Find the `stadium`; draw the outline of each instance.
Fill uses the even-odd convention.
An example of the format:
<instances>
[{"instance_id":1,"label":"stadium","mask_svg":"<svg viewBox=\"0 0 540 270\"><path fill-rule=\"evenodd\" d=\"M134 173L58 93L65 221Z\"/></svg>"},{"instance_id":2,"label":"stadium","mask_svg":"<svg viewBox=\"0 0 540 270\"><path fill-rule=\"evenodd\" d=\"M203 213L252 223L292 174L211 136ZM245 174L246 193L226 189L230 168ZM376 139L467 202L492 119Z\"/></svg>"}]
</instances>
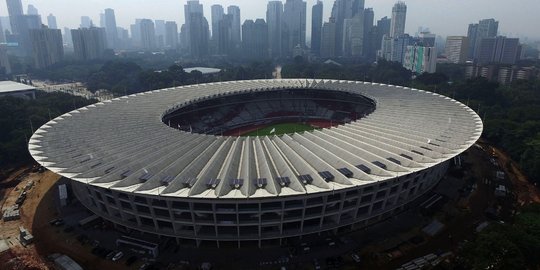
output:
<instances>
[{"instance_id":1,"label":"stadium","mask_svg":"<svg viewBox=\"0 0 540 270\"><path fill-rule=\"evenodd\" d=\"M286 240L329 232L338 233L363 228L404 211L422 196L426 196L444 175L452 159L470 147L479 139L483 128L482 121L474 111L453 99L434 93L404 87L364 82L311 79L277 79L211 83L164 89L126 96L88 106L57 117L37 130L29 142L29 151L36 161L50 170L71 180L73 192L85 207L124 230L133 230L147 234L173 238L181 244L245 247L280 245Z\"/></svg>"}]
</instances>

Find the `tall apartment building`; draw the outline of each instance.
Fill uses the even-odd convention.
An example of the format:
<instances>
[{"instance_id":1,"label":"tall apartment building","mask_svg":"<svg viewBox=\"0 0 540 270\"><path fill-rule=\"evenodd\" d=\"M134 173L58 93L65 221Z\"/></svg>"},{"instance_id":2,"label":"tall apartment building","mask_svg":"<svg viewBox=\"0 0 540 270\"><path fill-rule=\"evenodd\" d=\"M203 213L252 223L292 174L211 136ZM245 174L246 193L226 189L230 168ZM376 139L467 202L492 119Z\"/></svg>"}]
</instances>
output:
<instances>
[{"instance_id":1,"label":"tall apartment building","mask_svg":"<svg viewBox=\"0 0 540 270\"><path fill-rule=\"evenodd\" d=\"M283 13L283 3L280 1L269 1L267 5L266 17L266 21L268 25L268 31L269 49L272 57L282 57L282 33L283 19L282 21Z\"/></svg>"},{"instance_id":2,"label":"tall apartment building","mask_svg":"<svg viewBox=\"0 0 540 270\"><path fill-rule=\"evenodd\" d=\"M206 21L206 19L204 19L203 6L198 0L189 0L184 6L184 14L185 22L182 28L183 37L182 42L185 47L192 55L196 54L200 51L199 48L193 48L190 46L199 44L201 40L196 40L192 42L191 37L193 36L199 39L201 34L204 34L199 31L203 31L207 34L209 30L201 29L203 24L204 24L203 19ZM193 21L196 25L191 25Z\"/></svg>"},{"instance_id":3,"label":"tall apartment building","mask_svg":"<svg viewBox=\"0 0 540 270\"><path fill-rule=\"evenodd\" d=\"M480 43L477 54L477 62L480 64L498 63L503 64L515 64L520 58L521 52L521 48L518 38L507 38L503 36L496 37L488 38L483 38Z\"/></svg>"},{"instance_id":4,"label":"tall apartment building","mask_svg":"<svg viewBox=\"0 0 540 270\"><path fill-rule=\"evenodd\" d=\"M363 47L362 49L363 51L362 55L368 59L374 59L375 55L375 50L374 41L375 37L374 18L374 12L372 8L365 8L363 14Z\"/></svg>"},{"instance_id":5,"label":"tall apartment building","mask_svg":"<svg viewBox=\"0 0 540 270\"><path fill-rule=\"evenodd\" d=\"M179 36L177 23L173 21L167 21L165 24L165 44L166 48L173 49L177 49L179 45Z\"/></svg>"},{"instance_id":6,"label":"tall apartment building","mask_svg":"<svg viewBox=\"0 0 540 270\"><path fill-rule=\"evenodd\" d=\"M268 49L268 26L263 19L257 19L256 21L250 20L246 20L242 26L242 47L243 55L248 58L255 59L267 58L269 54Z\"/></svg>"},{"instance_id":7,"label":"tall apartment building","mask_svg":"<svg viewBox=\"0 0 540 270\"><path fill-rule=\"evenodd\" d=\"M209 51L209 27L208 23L206 19L202 13L194 13L190 15L189 38L189 43L190 53L192 57L198 58L202 58L207 56Z\"/></svg>"},{"instance_id":8,"label":"tall apartment building","mask_svg":"<svg viewBox=\"0 0 540 270\"><path fill-rule=\"evenodd\" d=\"M336 38L335 38L337 31L336 32L337 25L334 18L332 16L327 23L326 21L323 25L322 30L321 57L327 58L331 58L336 57Z\"/></svg>"},{"instance_id":9,"label":"tall apartment building","mask_svg":"<svg viewBox=\"0 0 540 270\"><path fill-rule=\"evenodd\" d=\"M393 37L385 36L383 38L381 49L379 52L379 58L382 58L388 61L403 63L403 62L408 46L413 45L415 40L407 34L405 34L397 37Z\"/></svg>"},{"instance_id":10,"label":"tall apartment building","mask_svg":"<svg viewBox=\"0 0 540 270\"><path fill-rule=\"evenodd\" d=\"M219 36L219 22L223 19L224 13L224 11L223 6L215 4L217 5L211 5L211 21L212 29L211 27L212 35L212 40L217 41L217 40Z\"/></svg>"},{"instance_id":11,"label":"tall apartment building","mask_svg":"<svg viewBox=\"0 0 540 270\"><path fill-rule=\"evenodd\" d=\"M44 27L40 29L34 29L30 30L30 37L32 45L33 51L34 68L40 69L45 68L63 60L64 54L62 35L61 30L57 29L51 29Z\"/></svg>"},{"instance_id":12,"label":"tall apartment building","mask_svg":"<svg viewBox=\"0 0 540 270\"><path fill-rule=\"evenodd\" d=\"M417 74L428 73L436 73L436 65L437 55L435 47L429 47L414 45L412 46L407 46L403 62L403 67Z\"/></svg>"},{"instance_id":13,"label":"tall apartment building","mask_svg":"<svg viewBox=\"0 0 540 270\"><path fill-rule=\"evenodd\" d=\"M72 29L71 33L73 41L75 55L77 59L81 60L85 60L98 59L104 57L106 49L106 37L105 28L100 28L92 27L90 28L86 28Z\"/></svg>"},{"instance_id":14,"label":"tall apartment building","mask_svg":"<svg viewBox=\"0 0 540 270\"><path fill-rule=\"evenodd\" d=\"M480 44L483 38L487 38L496 37L497 35L499 22L492 19L484 19L480 20L478 24L470 24L468 30L468 34L467 36L469 41L469 45L468 58L471 60L477 60L479 53Z\"/></svg>"},{"instance_id":15,"label":"tall apartment building","mask_svg":"<svg viewBox=\"0 0 540 270\"><path fill-rule=\"evenodd\" d=\"M7 7L10 20L12 34L19 34L19 28L18 21L19 23L18 16L24 15L22 4L21 0L6 0Z\"/></svg>"},{"instance_id":16,"label":"tall apartment building","mask_svg":"<svg viewBox=\"0 0 540 270\"><path fill-rule=\"evenodd\" d=\"M7 52L7 45L3 44L0 44L0 73L9 74L12 72L11 66Z\"/></svg>"},{"instance_id":17,"label":"tall apartment building","mask_svg":"<svg viewBox=\"0 0 540 270\"><path fill-rule=\"evenodd\" d=\"M115 13L113 9L107 8L109 9L105 9L104 14L104 25L106 33L107 39L107 44L108 48L112 48L113 49L118 47L118 34L116 20Z\"/></svg>"},{"instance_id":18,"label":"tall apartment building","mask_svg":"<svg viewBox=\"0 0 540 270\"><path fill-rule=\"evenodd\" d=\"M227 9L227 15L231 15L232 19L231 24L231 39L233 43L235 46L240 44L241 42L241 17L240 8L237 6L232 5L234 6L228 6Z\"/></svg>"},{"instance_id":19,"label":"tall apartment building","mask_svg":"<svg viewBox=\"0 0 540 270\"><path fill-rule=\"evenodd\" d=\"M217 52L222 55L229 55L232 51L234 47L234 43L232 39L233 15L229 14L225 14L218 24L218 31L219 35L217 41Z\"/></svg>"},{"instance_id":20,"label":"tall apartment building","mask_svg":"<svg viewBox=\"0 0 540 270\"><path fill-rule=\"evenodd\" d=\"M405 3L400 1L395 4L392 9L392 15L390 33L390 37L397 37L402 35L405 34L405 27L406 19L407 7Z\"/></svg>"},{"instance_id":21,"label":"tall apartment building","mask_svg":"<svg viewBox=\"0 0 540 270\"><path fill-rule=\"evenodd\" d=\"M152 50L157 48L156 43L156 41L155 26L153 21L149 19L142 19L140 22L140 30L141 44L141 48L145 50Z\"/></svg>"},{"instance_id":22,"label":"tall apartment building","mask_svg":"<svg viewBox=\"0 0 540 270\"><path fill-rule=\"evenodd\" d=\"M285 50L285 54L289 56L293 53L293 49L298 46L301 48L304 48L306 43L306 2L302 0L287 0L284 5L283 20L283 24L284 28L282 29L283 33L284 42L283 46Z\"/></svg>"},{"instance_id":23,"label":"tall apartment building","mask_svg":"<svg viewBox=\"0 0 540 270\"><path fill-rule=\"evenodd\" d=\"M312 7L312 16L311 43L311 50L314 55L320 55L321 45L321 41L323 17L323 2L319 0L318 0L316 4Z\"/></svg>"},{"instance_id":24,"label":"tall apartment building","mask_svg":"<svg viewBox=\"0 0 540 270\"><path fill-rule=\"evenodd\" d=\"M334 20L336 25L335 30L335 43L336 55L340 56L345 55L350 55L351 51L350 44L358 41L363 38L363 27L363 17L365 0L336 0L332 8L331 16ZM351 34L351 28L358 29L358 31L353 31Z\"/></svg>"},{"instance_id":25,"label":"tall apartment building","mask_svg":"<svg viewBox=\"0 0 540 270\"><path fill-rule=\"evenodd\" d=\"M47 21L49 29L58 29L56 17L52 14L49 14L47 17Z\"/></svg>"},{"instance_id":26,"label":"tall apartment building","mask_svg":"<svg viewBox=\"0 0 540 270\"><path fill-rule=\"evenodd\" d=\"M445 50L445 54L449 62L457 64L461 63L465 63L467 61L469 45L468 38L464 36L448 36L446 40Z\"/></svg>"}]
</instances>

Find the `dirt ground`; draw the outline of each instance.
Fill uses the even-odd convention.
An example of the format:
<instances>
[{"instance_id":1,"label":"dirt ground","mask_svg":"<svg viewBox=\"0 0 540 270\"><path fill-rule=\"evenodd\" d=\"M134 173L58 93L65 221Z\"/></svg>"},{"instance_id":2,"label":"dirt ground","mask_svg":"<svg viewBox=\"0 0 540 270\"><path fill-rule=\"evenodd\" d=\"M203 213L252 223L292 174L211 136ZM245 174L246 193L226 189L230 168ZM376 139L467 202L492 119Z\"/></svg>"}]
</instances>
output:
<instances>
[{"instance_id":1,"label":"dirt ground","mask_svg":"<svg viewBox=\"0 0 540 270\"><path fill-rule=\"evenodd\" d=\"M2 210L14 204L22 190L29 182L33 181L34 185L27 193L27 198L20 209L21 219L13 221L0 221L0 237L6 239L11 249L9 259L0 265L0 269L49 269L47 262L40 257L37 252L34 245L30 245L27 247L22 246L18 240L19 234L19 227L21 226L29 230L31 234L35 234L32 229L36 221L34 217L36 213L37 206L40 204L43 197L54 185L59 178L56 174L47 171L43 173L28 173L20 183L13 188L5 189L6 195L5 199L2 203ZM28 168L22 168L14 173L15 176L7 179L3 182L9 181L23 172L28 170Z\"/></svg>"},{"instance_id":2,"label":"dirt ground","mask_svg":"<svg viewBox=\"0 0 540 270\"><path fill-rule=\"evenodd\" d=\"M515 194L517 197L517 202L521 205L526 205L535 202L540 204L540 193L537 187L532 184L519 168L518 166L506 153L499 149L491 147L492 151L495 153L500 165L504 170L506 174L510 179L513 184L513 188L515 189Z\"/></svg>"},{"instance_id":3,"label":"dirt ground","mask_svg":"<svg viewBox=\"0 0 540 270\"><path fill-rule=\"evenodd\" d=\"M83 246L77 242L73 233L65 233L63 227L50 226L49 221L58 217L58 213L54 196L57 196L56 184L60 177L49 171L42 173L28 173L16 187L5 189L6 195L1 208L9 207L14 204L21 191L28 182L33 181L34 185L27 193L27 198L21 208L21 219L16 221L0 222L0 238L6 239L11 249L0 257L7 263L0 263L0 270L25 269L53 269L52 264L44 259L48 255L55 253L66 254L76 261L86 269L122 269L123 264L116 264L110 261L100 259L91 253L90 245ZM34 244L24 247L20 244L18 237L20 225L27 229L34 237ZM29 168L23 168L12 173L10 177L4 181L10 181Z\"/></svg>"}]
</instances>

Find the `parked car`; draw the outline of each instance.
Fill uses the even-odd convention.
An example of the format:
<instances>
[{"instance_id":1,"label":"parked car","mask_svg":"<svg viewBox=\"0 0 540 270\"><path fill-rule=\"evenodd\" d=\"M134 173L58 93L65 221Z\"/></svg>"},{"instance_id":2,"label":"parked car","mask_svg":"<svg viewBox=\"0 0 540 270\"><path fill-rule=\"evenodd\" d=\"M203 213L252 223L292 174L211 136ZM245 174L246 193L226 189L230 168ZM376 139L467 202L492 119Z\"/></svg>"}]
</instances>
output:
<instances>
[{"instance_id":1,"label":"parked car","mask_svg":"<svg viewBox=\"0 0 540 270\"><path fill-rule=\"evenodd\" d=\"M359 255L355 253L351 254L351 257L355 262L360 263L361 259Z\"/></svg>"},{"instance_id":2,"label":"parked car","mask_svg":"<svg viewBox=\"0 0 540 270\"><path fill-rule=\"evenodd\" d=\"M123 256L124 255L123 252L119 251L112 259L113 261L117 261L121 259Z\"/></svg>"},{"instance_id":3,"label":"parked car","mask_svg":"<svg viewBox=\"0 0 540 270\"><path fill-rule=\"evenodd\" d=\"M115 250L111 251L107 254L105 258L108 260L111 260L117 253L117 251L113 251Z\"/></svg>"}]
</instances>

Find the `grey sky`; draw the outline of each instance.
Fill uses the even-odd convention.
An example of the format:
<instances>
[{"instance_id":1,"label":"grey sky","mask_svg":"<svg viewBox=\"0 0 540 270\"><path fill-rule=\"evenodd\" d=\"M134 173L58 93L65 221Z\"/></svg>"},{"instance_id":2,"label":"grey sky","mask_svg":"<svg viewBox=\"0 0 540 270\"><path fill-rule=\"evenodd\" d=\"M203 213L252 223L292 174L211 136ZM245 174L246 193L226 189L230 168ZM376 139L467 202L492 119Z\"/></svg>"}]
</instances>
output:
<instances>
[{"instance_id":1,"label":"grey sky","mask_svg":"<svg viewBox=\"0 0 540 270\"><path fill-rule=\"evenodd\" d=\"M500 21L499 32L504 35L521 37L526 36L536 39L540 39L540 15L540 0L405 0L408 7L406 30L411 34L416 33L419 26L428 27L434 33L441 35L466 35L468 24L483 18L494 18ZM41 15L45 17L50 13L55 14L60 27L66 26L72 28L78 27L82 15L90 16L95 24L99 24L99 13L106 8L115 8L118 26L128 28L135 18L143 18L173 20L180 24L184 23L183 6L187 0L22 0L25 12L28 4L32 4L37 7ZM225 8L229 5L238 5L241 9L242 22L246 19L265 18L267 0L200 0L205 9L205 15L210 21L210 5L215 4L222 4ZM376 19L391 15L391 8L397 0L366 0L366 7L373 7ZM327 21L334 0L322 0L325 6L324 17ZM311 7L317 0L307 0L308 12L307 32L309 37L310 27ZM8 15L4 0L0 0L0 15ZM45 23L46 18L42 18Z\"/></svg>"}]
</instances>

